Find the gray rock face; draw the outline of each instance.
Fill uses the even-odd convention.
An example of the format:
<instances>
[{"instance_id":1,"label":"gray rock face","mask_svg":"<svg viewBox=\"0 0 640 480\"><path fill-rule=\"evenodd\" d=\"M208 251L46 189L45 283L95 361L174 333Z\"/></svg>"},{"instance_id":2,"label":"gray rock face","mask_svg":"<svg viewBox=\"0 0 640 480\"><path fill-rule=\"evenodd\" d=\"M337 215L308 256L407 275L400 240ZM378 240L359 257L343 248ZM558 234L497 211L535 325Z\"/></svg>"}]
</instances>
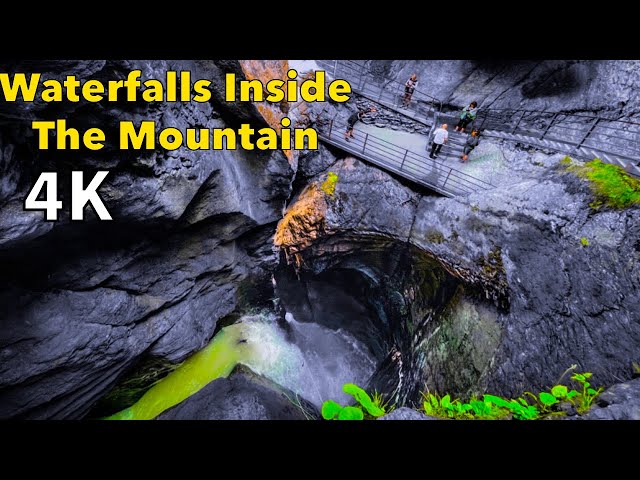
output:
<instances>
[{"instance_id":1,"label":"gray rock face","mask_svg":"<svg viewBox=\"0 0 640 480\"><path fill-rule=\"evenodd\" d=\"M603 392L600 396L596 398L596 403L587 414L579 418L590 420L640 420L640 377L631 381L615 385Z\"/></svg>"},{"instance_id":2,"label":"gray rock face","mask_svg":"<svg viewBox=\"0 0 640 480\"><path fill-rule=\"evenodd\" d=\"M437 420L436 418L425 415L413 409L406 407L402 407L395 410L388 414L377 419L380 420L419 420L417 421L426 420Z\"/></svg>"},{"instance_id":3,"label":"gray rock face","mask_svg":"<svg viewBox=\"0 0 640 480\"><path fill-rule=\"evenodd\" d=\"M63 103L61 107L37 102L23 109L3 106L0 133L0 258L3 265L0 284L0 418L76 418L82 415L136 358L145 353L177 362L209 341L218 320L239 308L269 300L270 270L276 263L269 240L289 193L293 172L283 152L209 151L118 151L109 141L103 150L80 154L67 151L37 151L30 148L34 136L29 127L32 119L52 117L54 108L68 109L54 117L67 115L80 130L97 124L116 142L116 124L123 120L155 120L158 128L219 127L246 121L257 127L267 125L252 104L227 104L219 96L227 70L243 75L237 62L188 61L172 62L71 61L39 64L37 70L52 79L75 73L79 78L115 79L132 69L142 69L143 78L164 79L166 70L191 70L193 79L208 78L215 83L212 103L104 104ZM22 200L40 170L99 167L112 170L100 192L115 221L99 222L69 223L65 213L58 223L44 222L42 212L22 212ZM7 71L35 70L33 65L10 65Z\"/></svg>"},{"instance_id":4,"label":"gray rock face","mask_svg":"<svg viewBox=\"0 0 640 480\"><path fill-rule=\"evenodd\" d=\"M349 157L330 167L339 177L333 197L314 190L326 203L325 211L313 211L313 238L303 238L305 213L293 204L278 229L294 228L299 237L282 246L302 269L318 272L334 268L355 268L381 288L377 296L388 305L396 301L395 322L412 324L411 329L396 332L396 342L406 338L417 354L402 350L402 365L396 365L397 384L420 381L419 369L429 388L458 395L488 391L511 396L552 385L567 367L577 362L580 370L592 372L599 383L608 385L628 376L628 366L640 341L640 248L640 209L592 211L589 207L592 197L587 184L555 166L559 157L549 157L546 168L539 167L541 153L505 152L515 163L512 178L496 173L498 187L486 193L451 199L419 195L381 171ZM378 264L360 261L367 250L377 250ZM431 283L436 293L426 291L425 283ZM589 239L589 246L582 246L581 237ZM320 174L316 179L320 184L326 177Z\"/></svg>"},{"instance_id":5,"label":"gray rock face","mask_svg":"<svg viewBox=\"0 0 640 480\"><path fill-rule=\"evenodd\" d=\"M461 106L477 100L483 108L523 108L531 110L568 110L607 114L614 118L631 118L640 114L640 97L636 87L640 81L640 63L636 61L618 60L565 60L506 62L458 60L402 60L388 61L377 60L369 62L369 67L382 76L404 82L413 73L417 73L419 80L419 89L451 105Z\"/></svg>"},{"instance_id":6,"label":"gray rock face","mask_svg":"<svg viewBox=\"0 0 640 480\"><path fill-rule=\"evenodd\" d=\"M290 392L286 392L273 383L246 370L231 374L229 378L217 379L178 405L158 416L157 420L303 420L317 418L317 412L314 407L302 400L299 406L294 405L291 400L295 400L295 395Z\"/></svg>"}]
</instances>

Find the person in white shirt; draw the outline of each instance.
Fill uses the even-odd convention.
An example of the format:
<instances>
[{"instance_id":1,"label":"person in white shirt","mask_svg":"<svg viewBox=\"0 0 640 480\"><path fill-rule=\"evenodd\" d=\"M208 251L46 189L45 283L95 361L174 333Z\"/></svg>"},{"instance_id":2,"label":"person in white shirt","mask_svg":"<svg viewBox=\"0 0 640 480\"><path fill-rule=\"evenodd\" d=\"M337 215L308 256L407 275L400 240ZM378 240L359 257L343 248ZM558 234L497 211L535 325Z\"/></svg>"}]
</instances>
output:
<instances>
[{"instance_id":1,"label":"person in white shirt","mask_svg":"<svg viewBox=\"0 0 640 480\"><path fill-rule=\"evenodd\" d=\"M430 153L430 158L435 159L440 151L443 145L447 143L448 139L448 131L447 133L448 125L443 123L442 126L435 130Z\"/></svg>"}]
</instances>

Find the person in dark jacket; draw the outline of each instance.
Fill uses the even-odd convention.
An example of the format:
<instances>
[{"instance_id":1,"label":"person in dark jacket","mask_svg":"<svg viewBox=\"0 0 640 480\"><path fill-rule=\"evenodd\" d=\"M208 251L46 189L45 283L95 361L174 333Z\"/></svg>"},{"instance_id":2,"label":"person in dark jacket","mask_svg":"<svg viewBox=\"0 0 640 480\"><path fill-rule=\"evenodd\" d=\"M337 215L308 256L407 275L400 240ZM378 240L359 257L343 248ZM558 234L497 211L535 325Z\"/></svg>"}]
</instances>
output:
<instances>
[{"instance_id":1,"label":"person in dark jacket","mask_svg":"<svg viewBox=\"0 0 640 480\"><path fill-rule=\"evenodd\" d=\"M355 138L353 133L355 124L362 119L362 118L366 113L378 111L374 107L370 107L366 110L359 110L351 115L347 120L347 128L345 134L345 140L349 142L349 138Z\"/></svg>"},{"instance_id":2,"label":"person in dark jacket","mask_svg":"<svg viewBox=\"0 0 640 480\"><path fill-rule=\"evenodd\" d=\"M468 106L463 109L460 115L460 119L458 123L454 129L458 132L464 133L466 126L476 118L478 109L477 106L477 102L474 101Z\"/></svg>"},{"instance_id":3,"label":"person in dark jacket","mask_svg":"<svg viewBox=\"0 0 640 480\"><path fill-rule=\"evenodd\" d=\"M479 130L473 130L470 136L468 136L463 149L463 154L461 158L461 162L465 162L468 160L468 156L473 149L478 145L479 141Z\"/></svg>"}]
</instances>

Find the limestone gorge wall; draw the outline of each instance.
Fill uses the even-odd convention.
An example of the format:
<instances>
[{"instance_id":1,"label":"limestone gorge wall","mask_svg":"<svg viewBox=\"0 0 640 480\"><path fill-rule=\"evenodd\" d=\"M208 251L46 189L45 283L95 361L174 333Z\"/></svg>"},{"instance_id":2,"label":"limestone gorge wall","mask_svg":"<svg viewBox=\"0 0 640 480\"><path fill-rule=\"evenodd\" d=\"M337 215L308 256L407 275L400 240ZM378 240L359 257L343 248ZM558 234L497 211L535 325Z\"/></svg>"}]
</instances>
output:
<instances>
[{"instance_id":1,"label":"limestone gorge wall","mask_svg":"<svg viewBox=\"0 0 640 480\"><path fill-rule=\"evenodd\" d=\"M397 378L420 380L432 388L461 395L491 390L511 394L551 384L572 364L595 373L600 380L609 384L630 376L630 361L637 355L640 327L638 314L640 277L639 210L590 212L591 192L583 182L562 171L558 154L543 168L533 166L540 158L521 151L513 163L527 163L540 172L523 176L491 192L462 199L451 199L422 196L374 168L352 158L339 159L329 168L339 176L334 195L328 195L318 187L326 177L321 173L288 210L276 237L294 263L317 273L337 268L352 268L371 278L387 318L400 319L397 344L405 361L396 367ZM401 398L415 400L415 393L405 383ZM380 260L367 262L364 253L372 249ZM581 237L590 238L590 248L582 246ZM314 204L323 206L320 210L307 207ZM324 198L311 203L310 197Z\"/></svg>"},{"instance_id":2,"label":"limestone gorge wall","mask_svg":"<svg viewBox=\"0 0 640 480\"><path fill-rule=\"evenodd\" d=\"M613 60L549 60L512 62L477 60L374 60L367 62L368 67L383 76L395 78L403 82L413 73L418 73L420 89L451 105L465 105L475 100L484 108L524 108L532 110L562 110L598 113L613 118L637 118L640 114L640 94L637 87L640 81L640 65L637 61Z\"/></svg>"},{"instance_id":3,"label":"limestone gorge wall","mask_svg":"<svg viewBox=\"0 0 640 480\"><path fill-rule=\"evenodd\" d=\"M119 120L156 120L158 127L225 127L248 121L257 127L268 126L254 105L223 102L224 72L233 72L244 79L241 65L235 61L124 61L63 61L40 64L15 64L2 66L9 71L41 71L45 77L63 77L70 74L106 80L125 76L130 69L142 69L144 78L164 78L165 70L191 70L195 78L210 78L217 89L210 103L105 104L34 104L30 110L4 106L0 131L2 186L0 210L0 417L78 418L143 356L154 356L177 362L204 345L211 337L219 319L269 300L270 271L277 263L269 240L290 192L293 169L283 152L161 150L127 154L110 145L90 155L36 151L30 127L31 120L66 115L77 129L100 125L111 139ZM112 171L100 192L115 221L103 223L44 222L40 212L23 212L22 201L40 170L108 167Z\"/></svg>"},{"instance_id":4,"label":"limestone gorge wall","mask_svg":"<svg viewBox=\"0 0 640 480\"><path fill-rule=\"evenodd\" d=\"M591 211L589 186L557 166L561 157L523 151L507 143L486 142L483 148L502 159L502 170L491 180L499 187L485 194L456 199L438 198L384 172L322 145L316 152L166 151L121 153L112 145L90 155L36 151L30 121L67 115L79 129L97 124L109 132L122 120L155 119L160 127L232 127L244 122L272 127L286 114L297 123L313 122L323 107L345 116L349 105L259 105L226 103L219 88L208 104L33 104L30 108L0 105L0 418L80 418L130 370L150 356L176 363L206 344L219 325L229 323L245 312L272 307L274 293L272 275L278 279L278 288L305 292L304 299L316 299L306 312L331 308L331 298L322 298L323 285L334 285L362 301L358 308L375 313L375 321L360 333L371 338L381 362L370 384L404 402L413 402L423 385L460 394L488 389L508 394L550 385L571 363L593 372L604 385L628 379L630 361L638 361L640 338L640 213L639 209ZM429 62L374 61L370 66L400 77L417 70L423 87L431 78L435 94L461 105L472 99L508 106L523 105L636 114L638 65L634 62L531 62L523 66L457 61ZM22 200L39 171L77 167L111 169L102 194L115 220L109 223L43 222L41 214L22 211ZM38 70L48 77L117 78L138 67L146 77L164 78L164 71L185 69L222 87L225 72L260 79L286 74L286 61L59 61L2 65L8 71ZM338 174L333 188L322 188L330 171Z\"/></svg>"}]
</instances>

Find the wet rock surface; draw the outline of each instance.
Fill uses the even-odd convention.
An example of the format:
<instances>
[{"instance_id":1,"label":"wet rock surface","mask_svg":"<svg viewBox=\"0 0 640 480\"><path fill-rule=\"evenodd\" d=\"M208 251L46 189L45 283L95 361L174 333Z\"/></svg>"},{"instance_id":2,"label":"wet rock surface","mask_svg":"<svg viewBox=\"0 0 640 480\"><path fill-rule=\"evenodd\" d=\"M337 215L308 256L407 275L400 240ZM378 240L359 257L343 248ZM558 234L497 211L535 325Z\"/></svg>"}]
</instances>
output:
<instances>
[{"instance_id":1,"label":"wet rock surface","mask_svg":"<svg viewBox=\"0 0 640 480\"><path fill-rule=\"evenodd\" d=\"M519 152L517 160L522 176L490 191L465 198L440 198L419 194L383 172L350 157L336 162L331 168L338 176L334 196L317 191L328 205L321 219L312 217L323 229L312 240L300 236L290 245L283 245L284 251L297 254L297 265L315 272L356 263L361 252L377 245L391 257L383 245L397 242L409 244L445 270L460 287L446 310L437 315L412 298L411 282L396 285L395 294L406 302L405 310L418 307L411 315L413 323L422 334L412 340L413 347L422 352L410 363L412 372L423 367L432 388L458 395L489 391L511 396L551 385L568 366L576 362L581 370L592 371L599 382L610 385L628 375L628 366L640 340L639 250L635 247L640 233L640 209L591 211L592 196L586 183L554 166L543 168L536 166L540 152ZM281 225L297 224L298 231L304 231L305 214L292 218L287 213ZM416 267L419 262L399 262L393 271ZM380 276L370 267L368 274L379 282ZM588 248L581 244L581 237L589 238ZM321 174L315 180L320 185L326 178ZM436 272L431 262L422 266Z\"/></svg>"},{"instance_id":2,"label":"wet rock surface","mask_svg":"<svg viewBox=\"0 0 640 480\"><path fill-rule=\"evenodd\" d=\"M276 385L246 369L240 369L228 377L215 380L181 403L158 416L157 420L305 420L319 418L317 410L310 404L296 397L293 393L285 391ZM299 401L299 405L294 405L293 401Z\"/></svg>"},{"instance_id":3,"label":"wet rock surface","mask_svg":"<svg viewBox=\"0 0 640 480\"><path fill-rule=\"evenodd\" d=\"M380 420L408 420L412 421L433 420L437 420L436 418L425 415L413 409L405 407L402 407L395 410L388 414L377 419Z\"/></svg>"},{"instance_id":4,"label":"wet rock surface","mask_svg":"<svg viewBox=\"0 0 640 480\"><path fill-rule=\"evenodd\" d=\"M633 380L615 385L605 391L595 400L595 404L588 413L579 418L589 420L640 420L640 377Z\"/></svg>"},{"instance_id":5,"label":"wet rock surface","mask_svg":"<svg viewBox=\"0 0 640 480\"><path fill-rule=\"evenodd\" d=\"M164 79L166 70L190 70L193 78L209 78L215 83L212 103L107 103L17 104L0 111L4 123L0 129L2 185L0 192L0 339L0 418L76 418L82 415L141 354L150 354L178 362L207 343L219 319L269 296L269 272L277 262L268 241L289 192L293 172L283 152L207 151L117 151L117 123L124 120L155 120L157 128L220 127L247 121L256 126L267 124L252 104L224 102L221 97L225 72L234 72L242 79L242 70L237 62L190 61L186 62L74 61L38 65L44 79L75 75L81 79L93 78L105 81L124 75L129 69L142 69L143 78ZM86 223L70 223L65 212L57 223L43 221L42 212L22 212L22 202L39 171L58 169L63 186L69 169L95 167L112 170L100 193L114 220L110 222L95 222L89 208ZM66 110L54 114L74 119L70 126L81 129L99 125L112 141L98 152L37 151L30 120L51 117L57 107ZM28 63L6 66L8 71L34 70Z\"/></svg>"}]
</instances>

